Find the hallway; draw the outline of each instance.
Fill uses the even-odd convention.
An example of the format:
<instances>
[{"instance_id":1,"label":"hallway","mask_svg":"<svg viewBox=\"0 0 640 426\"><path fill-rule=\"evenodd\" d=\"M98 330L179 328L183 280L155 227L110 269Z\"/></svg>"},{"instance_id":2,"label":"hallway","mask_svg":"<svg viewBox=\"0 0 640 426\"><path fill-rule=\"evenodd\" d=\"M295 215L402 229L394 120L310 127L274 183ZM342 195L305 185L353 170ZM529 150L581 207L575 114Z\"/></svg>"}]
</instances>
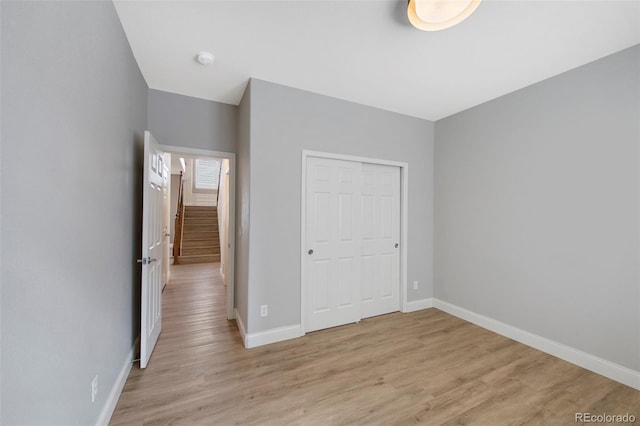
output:
<instances>
[{"instance_id":1,"label":"hallway","mask_svg":"<svg viewBox=\"0 0 640 426\"><path fill-rule=\"evenodd\" d=\"M198 401L209 397L218 390L218 385L205 387L205 376L222 372L228 362L246 353L235 322L226 320L225 289L219 269L220 263L198 263L200 264L171 265L171 278L163 293L162 332L147 368L141 371L136 361L128 378L110 424L117 425L145 424L153 419L161 419L158 424L165 424L176 419L174 414L181 412L183 407L188 411L197 411Z\"/></svg>"}]
</instances>

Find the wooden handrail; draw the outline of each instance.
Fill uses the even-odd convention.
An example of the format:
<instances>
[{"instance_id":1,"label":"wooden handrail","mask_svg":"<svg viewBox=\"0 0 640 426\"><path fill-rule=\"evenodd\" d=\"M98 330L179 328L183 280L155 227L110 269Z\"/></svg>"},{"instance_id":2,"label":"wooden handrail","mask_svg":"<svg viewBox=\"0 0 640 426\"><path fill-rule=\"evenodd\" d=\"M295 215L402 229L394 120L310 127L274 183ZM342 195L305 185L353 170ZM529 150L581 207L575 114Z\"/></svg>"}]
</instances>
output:
<instances>
[{"instance_id":1,"label":"wooden handrail","mask_svg":"<svg viewBox=\"0 0 640 426\"><path fill-rule=\"evenodd\" d=\"M183 232L184 210L184 190L183 173L181 170L180 174L180 178L178 198L178 203L177 210L175 218L175 232L173 250L174 264L179 264L179 258L181 254L182 236Z\"/></svg>"},{"instance_id":2,"label":"wooden handrail","mask_svg":"<svg viewBox=\"0 0 640 426\"><path fill-rule=\"evenodd\" d=\"M219 169L218 184L216 196L216 206L218 205L219 197L220 185L221 183L222 167L223 164L221 158L219 161L220 166Z\"/></svg>"}]
</instances>

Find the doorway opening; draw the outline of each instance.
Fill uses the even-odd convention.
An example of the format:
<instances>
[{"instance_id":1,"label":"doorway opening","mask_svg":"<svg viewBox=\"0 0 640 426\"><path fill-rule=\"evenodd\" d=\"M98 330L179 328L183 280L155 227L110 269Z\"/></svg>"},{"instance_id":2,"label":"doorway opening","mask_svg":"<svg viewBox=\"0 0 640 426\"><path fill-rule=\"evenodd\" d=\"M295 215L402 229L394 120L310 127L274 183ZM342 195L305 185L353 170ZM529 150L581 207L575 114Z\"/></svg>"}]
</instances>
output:
<instances>
[{"instance_id":1,"label":"doorway opening","mask_svg":"<svg viewBox=\"0 0 640 426\"><path fill-rule=\"evenodd\" d=\"M178 265L219 262L219 267L226 292L226 315L229 320L234 319L234 297L235 287L234 270L235 258L234 254L235 230L235 154L223 152L163 145L162 149L170 156L171 171L170 186L170 203L164 214L168 221L167 232L169 240L167 264Z\"/></svg>"}]
</instances>

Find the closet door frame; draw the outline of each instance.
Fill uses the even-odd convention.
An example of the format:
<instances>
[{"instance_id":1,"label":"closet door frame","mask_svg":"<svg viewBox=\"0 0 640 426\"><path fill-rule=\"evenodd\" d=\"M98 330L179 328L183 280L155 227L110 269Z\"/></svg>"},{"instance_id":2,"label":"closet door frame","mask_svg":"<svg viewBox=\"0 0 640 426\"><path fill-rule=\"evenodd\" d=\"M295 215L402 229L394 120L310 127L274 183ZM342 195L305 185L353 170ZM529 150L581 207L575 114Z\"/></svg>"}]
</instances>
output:
<instances>
[{"instance_id":1,"label":"closet door frame","mask_svg":"<svg viewBox=\"0 0 640 426\"><path fill-rule=\"evenodd\" d=\"M398 167L400 171L400 274L399 284L400 312L407 312L407 258L408 236L408 163L389 160L308 150L302 150L301 161L301 236L300 260L301 272L300 280L301 284L300 293L300 321L302 334L306 333L307 288L306 275L307 246L306 237L306 213L307 200L306 193L307 157L313 157L349 161Z\"/></svg>"}]
</instances>

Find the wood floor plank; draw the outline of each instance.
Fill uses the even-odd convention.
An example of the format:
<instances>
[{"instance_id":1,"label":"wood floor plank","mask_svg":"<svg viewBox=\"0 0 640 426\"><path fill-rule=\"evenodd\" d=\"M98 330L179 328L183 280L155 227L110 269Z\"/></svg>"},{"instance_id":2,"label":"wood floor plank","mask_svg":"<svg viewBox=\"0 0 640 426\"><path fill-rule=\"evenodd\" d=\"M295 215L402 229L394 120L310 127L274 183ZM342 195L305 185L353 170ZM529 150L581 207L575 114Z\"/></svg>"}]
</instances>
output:
<instances>
[{"instance_id":1,"label":"wood floor plank","mask_svg":"<svg viewBox=\"0 0 640 426\"><path fill-rule=\"evenodd\" d=\"M235 321L226 321L225 290L219 272L219 264L173 265L172 278L163 295L163 330L147 369L132 368L111 421L112 425L368 425L452 424L487 425L574 425L576 411L600 414L633 414L640 423L640 392L434 309L405 314L397 313L366 319L359 323L310 333L304 337L248 350L244 348Z\"/></svg>"}]
</instances>

